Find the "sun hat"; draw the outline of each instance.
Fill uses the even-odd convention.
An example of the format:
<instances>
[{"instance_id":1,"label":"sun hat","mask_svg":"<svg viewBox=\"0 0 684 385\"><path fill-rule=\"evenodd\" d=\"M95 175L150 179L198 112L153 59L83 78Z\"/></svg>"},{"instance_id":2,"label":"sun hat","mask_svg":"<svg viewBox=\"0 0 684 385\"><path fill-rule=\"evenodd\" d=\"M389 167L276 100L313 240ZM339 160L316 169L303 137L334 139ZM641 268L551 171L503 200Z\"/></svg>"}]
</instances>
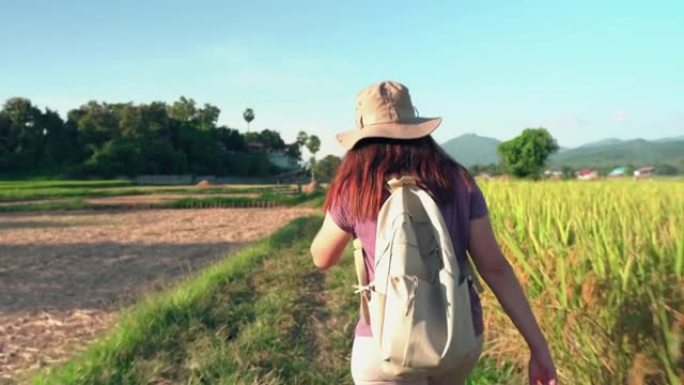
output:
<instances>
[{"instance_id":1,"label":"sun hat","mask_svg":"<svg viewBox=\"0 0 684 385\"><path fill-rule=\"evenodd\" d=\"M394 81L384 81L364 88L357 94L356 115L356 129L337 134L337 139L346 150L351 150L360 139L369 138L416 139L430 135L440 124L442 119L438 117L434 118L428 118L418 117L416 108L412 104L408 88L402 84Z\"/></svg>"}]
</instances>

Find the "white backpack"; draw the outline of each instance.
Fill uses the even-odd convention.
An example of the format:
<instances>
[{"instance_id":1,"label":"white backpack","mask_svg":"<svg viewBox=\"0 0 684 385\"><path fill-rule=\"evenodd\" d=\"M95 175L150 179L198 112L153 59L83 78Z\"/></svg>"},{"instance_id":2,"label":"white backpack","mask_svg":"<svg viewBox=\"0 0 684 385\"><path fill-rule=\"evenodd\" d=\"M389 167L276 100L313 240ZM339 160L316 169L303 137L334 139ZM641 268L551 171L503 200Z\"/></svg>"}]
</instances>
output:
<instances>
[{"instance_id":1,"label":"white backpack","mask_svg":"<svg viewBox=\"0 0 684 385\"><path fill-rule=\"evenodd\" d=\"M354 240L356 264L359 283L358 290L361 294L361 314L367 323L369 317L374 340L378 345L382 361L381 365L384 372L395 376L428 375L438 374L456 366L479 347L474 330L470 304L469 281L473 279L468 262L463 272L458 264L448 229L438 207L430 195L418 186L412 177L402 177L388 182L391 193L378 214L375 255L375 280L369 284L363 262L363 253L358 240Z\"/></svg>"}]
</instances>

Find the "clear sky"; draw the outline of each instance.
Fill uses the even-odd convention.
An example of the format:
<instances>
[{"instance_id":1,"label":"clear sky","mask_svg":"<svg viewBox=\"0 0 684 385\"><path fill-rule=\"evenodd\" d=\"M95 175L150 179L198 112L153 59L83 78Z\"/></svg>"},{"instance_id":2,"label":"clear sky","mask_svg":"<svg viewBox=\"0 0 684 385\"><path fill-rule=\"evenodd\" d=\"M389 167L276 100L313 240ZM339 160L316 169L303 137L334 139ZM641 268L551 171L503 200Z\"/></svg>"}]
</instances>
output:
<instances>
[{"instance_id":1,"label":"clear sky","mask_svg":"<svg viewBox=\"0 0 684 385\"><path fill-rule=\"evenodd\" d=\"M221 108L220 123L244 130L243 109L253 107L256 116L251 129L275 129L290 142L299 130L317 134L323 140L322 153L343 154L334 139L334 133L353 128L355 94L366 85L389 78L407 84L421 116L442 116L445 120L434 136L440 143L466 132L508 140L526 127L546 126L562 146L573 146L608 137L653 139L684 134L684 1L419 1L294 1L173 1L73 1L0 0L0 102L12 96L25 96L41 107L49 107L63 113L90 100L113 102L171 102L183 95Z\"/></svg>"}]
</instances>

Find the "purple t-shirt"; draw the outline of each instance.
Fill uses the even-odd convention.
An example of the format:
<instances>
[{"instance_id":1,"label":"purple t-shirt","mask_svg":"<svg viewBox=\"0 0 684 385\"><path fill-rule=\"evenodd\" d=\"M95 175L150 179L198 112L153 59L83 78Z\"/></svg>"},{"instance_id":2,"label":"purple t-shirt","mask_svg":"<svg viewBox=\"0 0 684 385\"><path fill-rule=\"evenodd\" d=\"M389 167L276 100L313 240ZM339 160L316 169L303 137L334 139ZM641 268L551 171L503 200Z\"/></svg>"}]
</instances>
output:
<instances>
[{"instance_id":1,"label":"purple t-shirt","mask_svg":"<svg viewBox=\"0 0 684 385\"><path fill-rule=\"evenodd\" d=\"M449 229L455 253L461 266L466 262L469 237L469 221L476 218L482 217L488 214L487 206L481 191L472 177L454 169L453 180L455 193L453 199L445 205L439 205L440 210ZM340 228L361 240L364 252L366 270L370 281L374 280L374 264L377 220L351 221L348 208L344 202L337 202L329 212L330 216ZM475 288L471 284L470 288L471 300L471 308L476 335L482 334L483 328L482 310L479 296ZM370 326L359 319L356 329L356 336L372 336Z\"/></svg>"}]
</instances>

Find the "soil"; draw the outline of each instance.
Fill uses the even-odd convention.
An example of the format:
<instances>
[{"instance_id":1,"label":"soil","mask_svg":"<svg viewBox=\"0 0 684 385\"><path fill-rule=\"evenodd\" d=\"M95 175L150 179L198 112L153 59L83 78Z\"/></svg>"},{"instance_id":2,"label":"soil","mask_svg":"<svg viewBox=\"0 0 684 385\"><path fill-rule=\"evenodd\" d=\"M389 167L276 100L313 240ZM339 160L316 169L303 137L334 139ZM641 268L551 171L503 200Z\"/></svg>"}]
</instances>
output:
<instances>
[{"instance_id":1,"label":"soil","mask_svg":"<svg viewBox=\"0 0 684 385\"><path fill-rule=\"evenodd\" d=\"M115 322L118 309L131 304L143 295L169 286L182 277L224 257L242 247L266 236L296 217L313 213L309 208L284 208L277 209L140 210L136 211L63 211L57 212L0 214L0 384L13 383L35 369L61 362L74 355Z\"/></svg>"}]
</instances>

